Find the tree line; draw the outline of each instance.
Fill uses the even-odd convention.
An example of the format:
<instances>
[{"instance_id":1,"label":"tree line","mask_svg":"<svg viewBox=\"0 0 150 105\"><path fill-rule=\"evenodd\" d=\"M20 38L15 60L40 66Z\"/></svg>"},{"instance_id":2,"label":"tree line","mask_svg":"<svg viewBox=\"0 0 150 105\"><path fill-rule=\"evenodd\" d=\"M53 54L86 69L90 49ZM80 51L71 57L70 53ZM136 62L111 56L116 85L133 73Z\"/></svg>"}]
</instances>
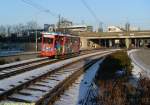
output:
<instances>
[{"instance_id":1,"label":"tree line","mask_svg":"<svg viewBox=\"0 0 150 105\"><path fill-rule=\"evenodd\" d=\"M22 23L11 25L0 25L0 37L2 38L9 37L13 34L19 35L20 34L21 34L26 31L29 30L41 29L41 28L37 23L36 21L30 21L24 24Z\"/></svg>"}]
</instances>

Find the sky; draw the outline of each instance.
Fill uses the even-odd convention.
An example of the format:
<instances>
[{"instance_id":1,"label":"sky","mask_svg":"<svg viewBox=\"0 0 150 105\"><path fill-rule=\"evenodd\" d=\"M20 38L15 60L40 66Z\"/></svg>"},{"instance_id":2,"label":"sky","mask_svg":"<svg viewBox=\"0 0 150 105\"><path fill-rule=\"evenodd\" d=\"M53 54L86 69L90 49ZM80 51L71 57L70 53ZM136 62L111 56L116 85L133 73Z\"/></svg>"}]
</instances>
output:
<instances>
[{"instance_id":1,"label":"sky","mask_svg":"<svg viewBox=\"0 0 150 105\"><path fill-rule=\"evenodd\" d=\"M22 23L24 24L27 22L32 20L37 21L40 26L44 26L42 25L46 23L52 24L50 23L56 23L58 20L58 16L59 14L63 17L74 22L75 24L79 24L84 23L88 25L92 25L96 27L98 27L99 23L102 22L104 27L105 26L113 25L120 26L124 26L125 23L128 22L134 27L139 27L142 29L150 29L150 0L84 0L90 7L94 12L94 13L98 19L98 21L96 20L83 3L82 0L0 0L0 24L6 25L10 25ZM40 9L34 7L22 1L25 1L31 4L37 4ZM45 12L44 10L50 10L53 14L48 13L50 12Z\"/></svg>"}]
</instances>

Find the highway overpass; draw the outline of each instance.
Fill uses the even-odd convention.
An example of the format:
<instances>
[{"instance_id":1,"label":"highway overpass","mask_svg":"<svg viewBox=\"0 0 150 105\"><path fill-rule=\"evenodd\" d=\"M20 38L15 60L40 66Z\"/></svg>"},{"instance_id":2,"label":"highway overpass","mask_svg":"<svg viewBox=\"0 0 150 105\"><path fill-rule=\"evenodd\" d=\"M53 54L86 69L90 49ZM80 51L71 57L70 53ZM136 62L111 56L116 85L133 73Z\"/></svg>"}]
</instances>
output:
<instances>
[{"instance_id":1,"label":"highway overpass","mask_svg":"<svg viewBox=\"0 0 150 105\"><path fill-rule=\"evenodd\" d=\"M80 36L81 40L82 49L83 48L92 48L109 47L127 47L125 48L134 47L143 47L149 43L150 43L150 31L131 31L129 32L97 32L99 33L95 32L82 32L74 33L72 34Z\"/></svg>"}]
</instances>

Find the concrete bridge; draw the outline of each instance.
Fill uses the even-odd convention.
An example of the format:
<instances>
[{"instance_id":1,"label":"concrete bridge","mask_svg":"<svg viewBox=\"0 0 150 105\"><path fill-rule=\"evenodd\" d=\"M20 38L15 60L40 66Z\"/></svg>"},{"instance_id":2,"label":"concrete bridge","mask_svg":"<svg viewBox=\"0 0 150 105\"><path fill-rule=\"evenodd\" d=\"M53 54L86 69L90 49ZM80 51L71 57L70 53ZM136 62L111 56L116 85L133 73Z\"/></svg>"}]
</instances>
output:
<instances>
[{"instance_id":1,"label":"concrete bridge","mask_svg":"<svg viewBox=\"0 0 150 105\"><path fill-rule=\"evenodd\" d=\"M93 32L82 32L74 33L75 35L79 35L81 39L81 45L83 49L89 48L93 48L110 47L122 47L127 48L134 47L138 48L136 47L143 47L147 45L149 42L150 44L150 31L132 31L128 32L97 32L99 33Z\"/></svg>"}]
</instances>

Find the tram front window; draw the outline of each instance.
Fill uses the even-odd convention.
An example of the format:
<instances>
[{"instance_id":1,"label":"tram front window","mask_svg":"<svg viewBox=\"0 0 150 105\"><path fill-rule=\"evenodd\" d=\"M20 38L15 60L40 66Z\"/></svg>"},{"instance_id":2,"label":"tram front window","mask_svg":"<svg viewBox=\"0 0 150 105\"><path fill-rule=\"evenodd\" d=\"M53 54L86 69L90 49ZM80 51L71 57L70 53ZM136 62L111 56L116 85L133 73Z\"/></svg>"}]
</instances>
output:
<instances>
[{"instance_id":1,"label":"tram front window","mask_svg":"<svg viewBox=\"0 0 150 105\"><path fill-rule=\"evenodd\" d=\"M44 41L42 41L46 44L52 44L53 43L53 39L51 38L44 38Z\"/></svg>"}]
</instances>

